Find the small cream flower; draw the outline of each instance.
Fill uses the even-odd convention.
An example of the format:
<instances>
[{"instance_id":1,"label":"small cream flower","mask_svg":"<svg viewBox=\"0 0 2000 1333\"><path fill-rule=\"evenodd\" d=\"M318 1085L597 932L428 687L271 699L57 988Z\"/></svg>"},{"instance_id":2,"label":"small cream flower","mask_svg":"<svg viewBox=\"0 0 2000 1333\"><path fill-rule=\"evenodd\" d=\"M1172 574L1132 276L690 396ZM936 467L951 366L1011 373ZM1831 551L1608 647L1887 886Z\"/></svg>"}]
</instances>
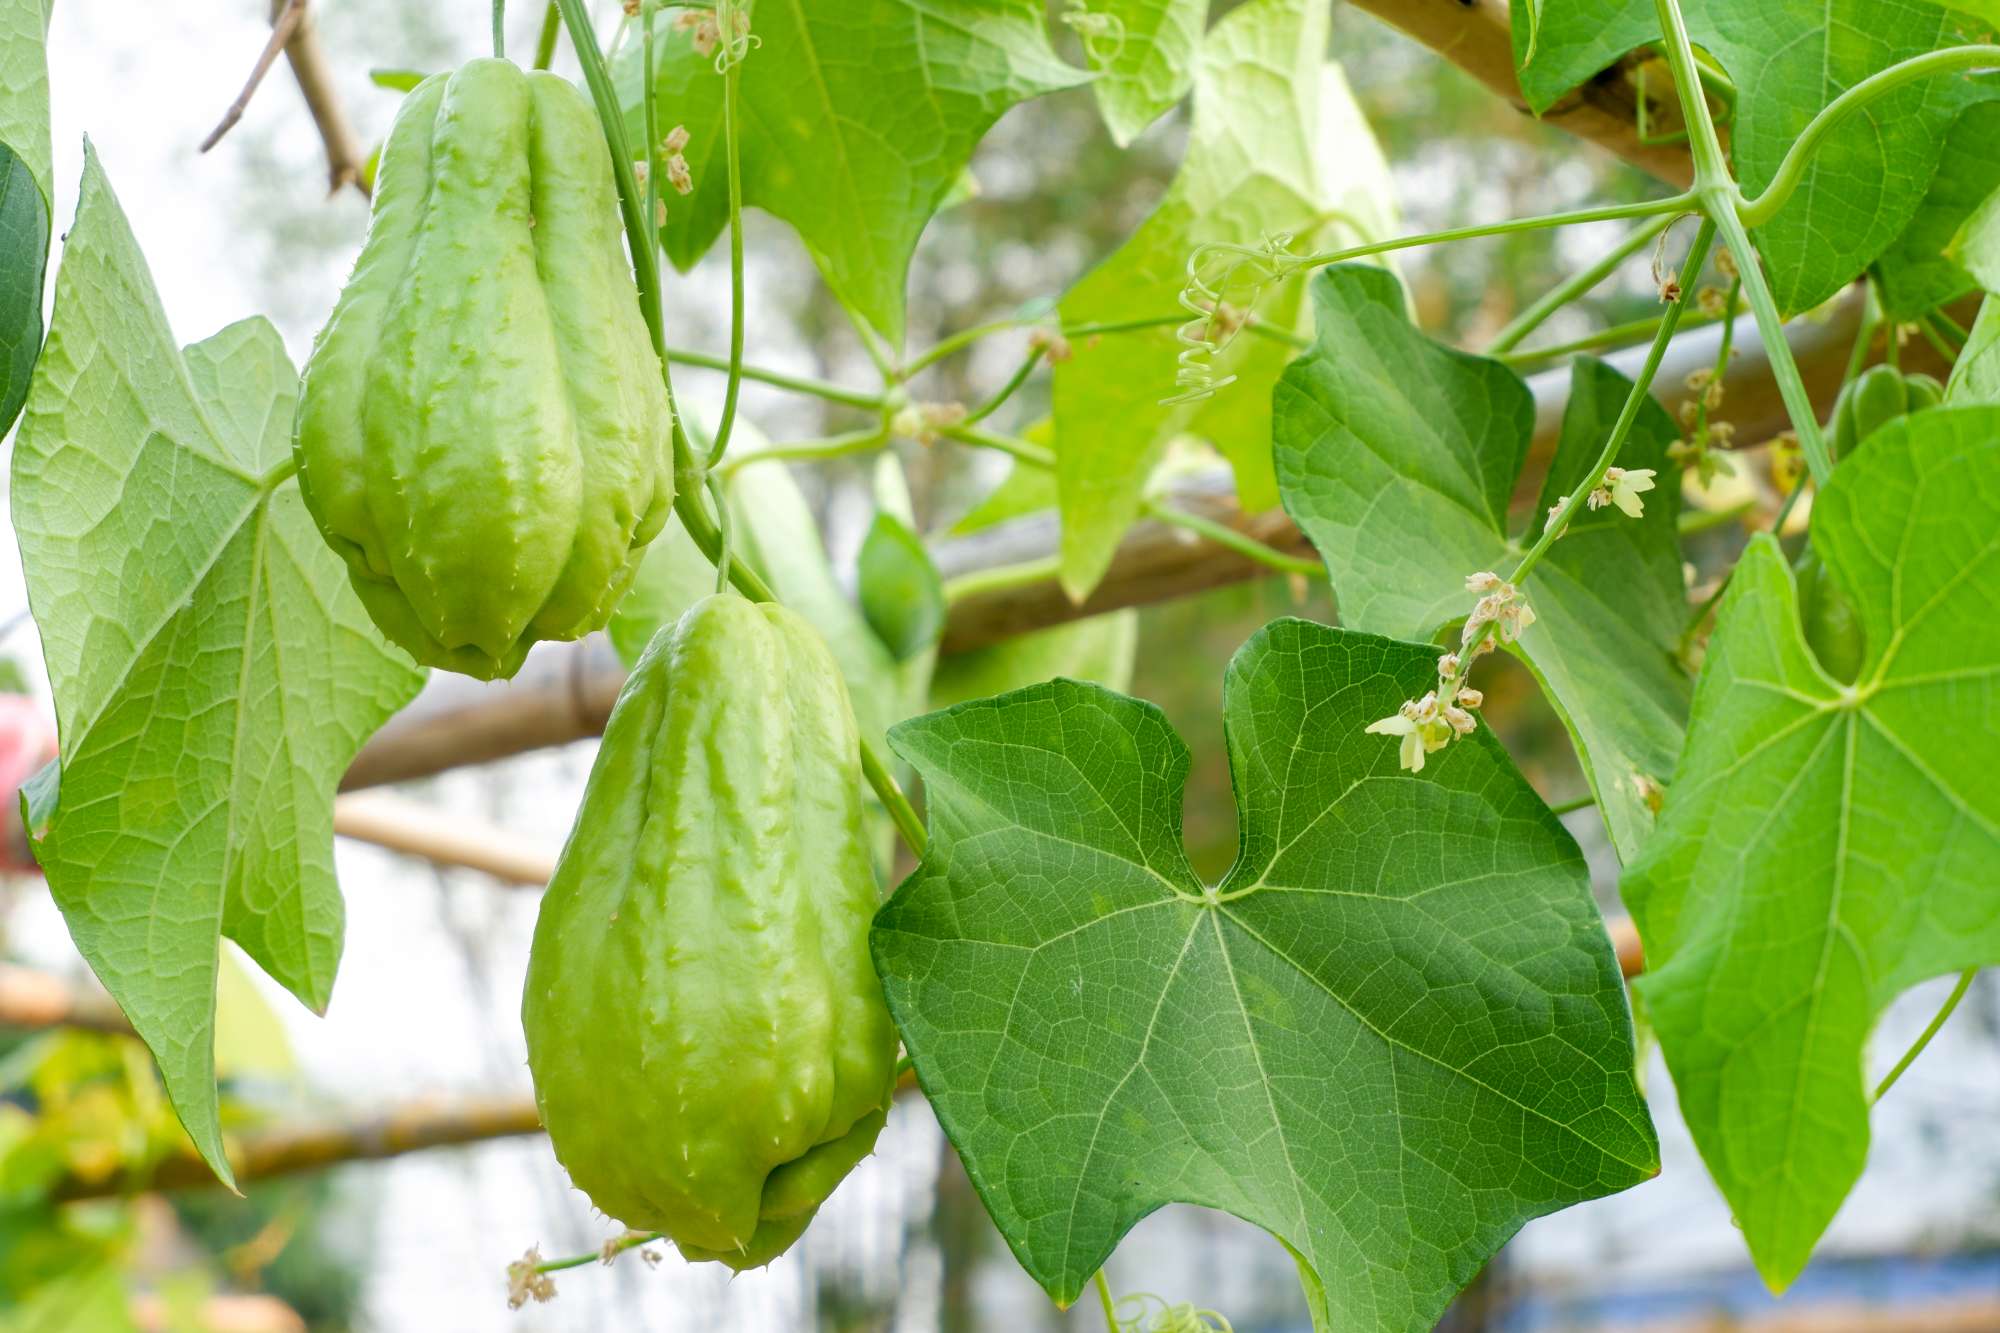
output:
<instances>
[{"instance_id":1,"label":"small cream flower","mask_svg":"<svg viewBox=\"0 0 2000 1333\"><path fill-rule=\"evenodd\" d=\"M1399 758L1401 768L1414 773L1423 771L1426 753L1443 748L1452 739L1452 724L1444 717L1435 691L1418 700L1405 702L1397 713L1369 725L1365 730L1369 733L1401 737Z\"/></svg>"},{"instance_id":2,"label":"small cream flower","mask_svg":"<svg viewBox=\"0 0 2000 1333\"><path fill-rule=\"evenodd\" d=\"M1654 489L1655 470L1651 469L1638 469L1628 470L1616 467L1606 468L1604 479L1609 491L1610 501L1629 517L1638 519L1643 513L1643 502L1639 497L1641 493Z\"/></svg>"}]
</instances>

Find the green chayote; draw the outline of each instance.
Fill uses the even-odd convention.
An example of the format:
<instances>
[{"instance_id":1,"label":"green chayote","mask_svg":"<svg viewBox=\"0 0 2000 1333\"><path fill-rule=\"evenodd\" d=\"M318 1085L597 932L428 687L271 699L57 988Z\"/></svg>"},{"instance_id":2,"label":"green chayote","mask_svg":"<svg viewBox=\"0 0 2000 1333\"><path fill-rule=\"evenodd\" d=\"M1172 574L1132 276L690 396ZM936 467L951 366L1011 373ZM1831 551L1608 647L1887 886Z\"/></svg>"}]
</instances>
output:
<instances>
[{"instance_id":1,"label":"green chayote","mask_svg":"<svg viewBox=\"0 0 2000 1333\"><path fill-rule=\"evenodd\" d=\"M301 489L321 533L347 563L355 587L378 627L422 662L485 678L513 675L534 640L575 638L604 625L673 504L669 406L624 255L609 152L591 107L567 80L488 58L425 80L405 99L382 154L367 240L306 368L294 439Z\"/></svg>"},{"instance_id":2,"label":"green chayote","mask_svg":"<svg viewBox=\"0 0 2000 1333\"><path fill-rule=\"evenodd\" d=\"M611 715L576 824L543 901L532 946L522 1013L542 1123L571 1178L603 1212L636 1229L664 1232L688 1258L718 1260L740 1270L766 1264L794 1242L823 1200L875 1143L892 1094L897 1039L868 950L868 930L879 897L864 829L856 722L836 664L821 639L796 613L723 593L705 598L657 634L634 669Z\"/></svg>"},{"instance_id":3,"label":"green chayote","mask_svg":"<svg viewBox=\"0 0 2000 1333\"><path fill-rule=\"evenodd\" d=\"M1941 404L1944 386L1928 375L1906 374L1889 365L1876 365L1844 386L1837 400L1832 417L1831 445L1834 458L1843 459L1866 439L1894 419Z\"/></svg>"}]
</instances>

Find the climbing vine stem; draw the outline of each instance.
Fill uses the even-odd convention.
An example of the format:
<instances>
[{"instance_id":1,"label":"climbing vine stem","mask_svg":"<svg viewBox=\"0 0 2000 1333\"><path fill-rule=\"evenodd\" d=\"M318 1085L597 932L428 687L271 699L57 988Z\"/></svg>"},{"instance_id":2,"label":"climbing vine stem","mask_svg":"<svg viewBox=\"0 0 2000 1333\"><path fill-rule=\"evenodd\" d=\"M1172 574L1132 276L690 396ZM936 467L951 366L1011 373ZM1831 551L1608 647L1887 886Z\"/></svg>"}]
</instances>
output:
<instances>
[{"instance_id":1,"label":"climbing vine stem","mask_svg":"<svg viewBox=\"0 0 2000 1333\"><path fill-rule=\"evenodd\" d=\"M712 468L725 454L735 423L743 374L743 358L745 335L745 262L742 211L742 187L740 163L739 93L741 59L730 59L721 66L724 83L722 128L726 166L730 245L731 323L728 376L720 421L708 456ZM722 35L725 43L733 39L733 32ZM723 21L733 23L733 18L725 15Z\"/></svg>"},{"instance_id":2,"label":"climbing vine stem","mask_svg":"<svg viewBox=\"0 0 2000 1333\"><path fill-rule=\"evenodd\" d=\"M657 355L674 419L672 439L676 480L675 512L691 540L709 561L727 572L730 583L755 602L779 600L764 581L737 556L725 557L721 532L704 508L705 475L700 460L696 458L675 404L662 320L656 231L637 206L640 196L616 90L587 12L585 0L557 0L609 145L642 313ZM862 771L913 852L921 856L926 843L922 823L871 743L864 738L859 745Z\"/></svg>"},{"instance_id":3,"label":"climbing vine stem","mask_svg":"<svg viewBox=\"0 0 2000 1333\"><path fill-rule=\"evenodd\" d=\"M560 29L560 12L553 0L545 8L542 26L538 38L533 67L538 70L548 70L551 66Z\"/></svg>"},{"instance_id":4,"label":"climbing vine stem","mask_svg":"<svg viewBox=\"0 0 2000 1333\"><path fill-rule=\"evenodd\" d=\"M491 11L491 28L493 55L496 59L505 59L505 0L492 0Z\"/></svg>"}]
</instances>

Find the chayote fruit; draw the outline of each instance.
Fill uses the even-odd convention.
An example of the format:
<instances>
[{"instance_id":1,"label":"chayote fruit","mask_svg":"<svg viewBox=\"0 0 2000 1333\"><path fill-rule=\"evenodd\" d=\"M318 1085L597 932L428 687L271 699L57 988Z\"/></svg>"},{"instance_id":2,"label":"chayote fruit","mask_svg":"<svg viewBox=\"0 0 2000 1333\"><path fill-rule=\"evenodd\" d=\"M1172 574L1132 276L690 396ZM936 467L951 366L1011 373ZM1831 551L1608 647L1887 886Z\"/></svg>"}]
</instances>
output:
<instances>
[{"instance_id":1,"label":"chayote fruit","mask_svg":"<svg viewBox=\"0 0 2000 1333\"><path fill-rule=\"evenodd\" d=\"M636 1229L664 1232L689 1259L715 1259L740 1270L766 1264L798 1238L820 1203L876 1142L892 1092L898 1042L869 953L868 930L879 896L863 826L857 727L831 652L798 615L722 593L699 601L648 645L614 706L575 826L539 910L523 1002L523 1019L539 1108L559 1160L601 1211Z\"/></svg>"},{"instance_id":2,"label":"chayote fruit","mask_svg":"<svg viewBox=\"0 0 2000 1333\"><path fill-rule=\"evenodd\" d=\"M1887 364L1873 366L1843 387L1834 407L1830 445L1835 459L1845 458L1861 443L1892 420L1941 404L1944 388L1934 377L1918 374L1907 375Z\"/></svg>"},{"instance_id":3,"label":"chayote fruit","mask_svg":"<svg viewBox=\"0 0 2000 1333\"><path fill-rule=\"evenodd\" d=\"M305 502L379 628L421 662L484 678L513 675L535 639L574 639L605 624L636 569L640 552L665 524L673 499L670 417L661 374L624 256L609 152L591 107L566 80L491 58L425 80L405 98L382 154L367 240L305 370L294 441Z\"/></svg>"}]
</instances>

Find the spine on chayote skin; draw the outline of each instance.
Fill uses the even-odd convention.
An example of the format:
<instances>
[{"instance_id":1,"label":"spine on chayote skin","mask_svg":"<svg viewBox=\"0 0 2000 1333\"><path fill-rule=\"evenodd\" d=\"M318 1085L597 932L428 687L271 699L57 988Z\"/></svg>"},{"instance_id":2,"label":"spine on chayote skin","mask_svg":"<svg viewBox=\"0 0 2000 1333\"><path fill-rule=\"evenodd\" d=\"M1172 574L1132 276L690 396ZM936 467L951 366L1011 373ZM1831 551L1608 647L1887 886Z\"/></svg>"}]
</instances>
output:
<instances>
[{"instance_id":1,"label":"spine on chayote skin","mask_svg":"<svg viewBox=\"0 0 2000 1333\"><path fill-rule=\"evenodd\" d=\"M673 495L670 425L664 387L623 252L609 153L590 107L566 80L487 58L425 81L407 97L382 154L370 231L355 269L308 363L294 441L306 503L381 629L422 661L482 676L511 675L535 639L572 639L603 625L636 571L639 553L666 521Z\"/></svg>"},{"instance_id":2,"label":"spine on chayote skin","mask_svg":"<svg viewBox=\"0 0 2000 1333\"><path fill-rule=\"evenodd\" d=\"M539 1107L559 1159L600 1210L636 1229L663 1231L689 1256L747 1268L765 1263L789 1246L842 1177L871 1149L885 1119L898 1044L867 946L878 894L863 824L857 733L845 687L827 648L795 613L724 594L704 599L656 636L630 677L612 714L573 832L540 908L522 1009Z\"/></svg>"}]
</instances>

